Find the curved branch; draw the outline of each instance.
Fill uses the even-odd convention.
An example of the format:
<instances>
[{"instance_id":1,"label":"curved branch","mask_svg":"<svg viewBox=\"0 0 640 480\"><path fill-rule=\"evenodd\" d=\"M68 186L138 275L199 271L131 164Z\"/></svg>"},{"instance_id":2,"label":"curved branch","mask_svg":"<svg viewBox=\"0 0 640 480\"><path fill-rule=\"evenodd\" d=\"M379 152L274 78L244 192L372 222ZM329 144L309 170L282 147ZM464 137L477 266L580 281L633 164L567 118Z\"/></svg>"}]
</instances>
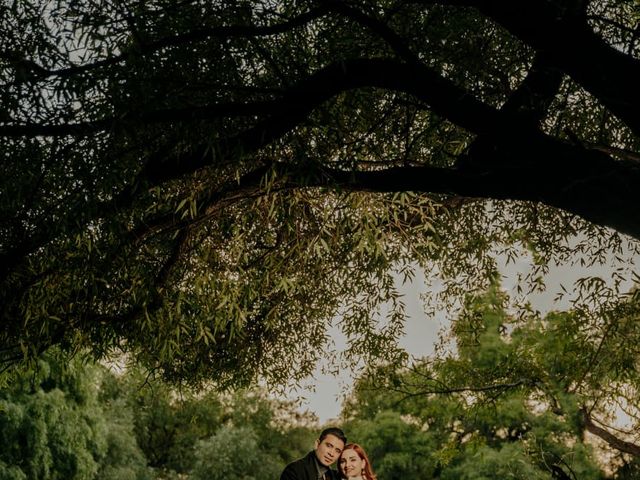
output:
<instances>
[{"instance_id":1,"label":"curved branch","mask_svg":"<svg viewBox=\"0 0 640 480\"><path fill-rule=\"evenodd\" d=\"M188 121L213 120L224 117L226 118L270 115L277 111L279 103L275 101L256 101L247 103L235 102L225 102L216 104L177 109L165 109L148 112L130 114L120 118L112 117L94 121L65 124L12 124L0 125L0 136L10 137L65 136L70 135L81 136L107 130L126 130L131 124L136 122L146 124L183 122Z\"/></svg>"},{"instance_id":2,"label":"curved branch","mask_svg":"<svg viewBox=\"0 0 640 480\"><path fill-rule=\"evenodd\" d=\"M55 70L47 69L30 60L24 59L10 52L0 52L0 58L6 60L18 68L31 72L33 78L42 79L53 76L61 78L65 78L117 64L126 60L132 56L148 55L164 48L202 41L212 37L223 39L238 37L257 37L281 34L306 24L327 14L329 10L327 6L321 5L317 7L281 23L267 26L240 25L220 26L199 29L144 44L137 44L135 48L120 55L100 60L90 64L74 66Z\"/></svg>"},{"instance_id":3,"label":"curved branch","mask_svg":"<svg viewBox=\"0 0 640 480\"><path fill-rule=\"evenodd\" d=\"M237 136L221 141L213 151L208 144L194 148L190 154L168 157L163 153L150 159L140 176L139 181L148 181L152 186L194 171L205 166L219 163L221 159L232 158L250 153L280 138L300 124L314 108L340 93L359 88L374 87L411 94L428 105L439 115L472 132L515 145L529 144L533 137L536 143L544 143L546 137L515 116L504 114L476 99L463 89L424 66L415 64L409 65L393 59L378 58L374 59L354 59L332 64L316 72L293 87L279 99L278 113Z\"/></svg>"},{"instance_id":4,"label":"curved branch","mask_svg":"<svg viewBox=\"0 0 640 480\"><path fill-rule=\"evenodd\" d=\"M597 152L580 149L558 143L537 151L541 156L550 159L563 159L552 165L525 163L518 163L518 155L526 157L525 148L536 148L525 144L524 149L510 152L515 162L487 164L482 170L471 166L455 169L431 167L395 167L377 171L351 171L324 169L312 175L308 171L303 175L296 176L295 170L288 166L279 166L283 174L290 174L292 184L305 185L337 187L351 190L385 192L408 191L461 195L466 197L487 198L541 202L569 211L597 224L611 227L635 237L640 238L640 225L635 219L640 218L640 192L635 186L640 184L640 168L625 166ZM593 157L593 165L588 169L583 169L582 165L590 162L589 157Z\"/></svg>"},{"instance_id":5,"label":"curved branch","mask_svg":"<svg viewBox=\"0 0 640 480\"><path fill-rule=\"evenodd\" d=\"M630 442L628 442L617 437L605 429L595 424L587 410L583 407L581 410L586 430L602 439L612 447L622 452L627 453L636 457L640 457L640 446Z\"/></svg>"},{"instance_id":6,"label":"curved branch","mask_svg":"<svg viewBox=\"0 0 640 480\"><path fill-rule=\"evenodd\" d=\"M524 0L516 3L493 0L478 0L478 7L481 12L499 23L517 37L538 51L545 52L551 63L566 73L597 98L613 113L626 123L636 135L640 135L640 117L637 113L640 106L640 91L637 87L640 83L640 61L608 45L589 25L584 15L562 11L560 5L552 2L542 2L535 0Z\"/></svg>"},{"instance_id":7,"label":"curved branch","mask_svg":"<svg viewBox=\"0 0 640 480\"><path fill-rule=\"evenodd\" d=\"M277 140L294 129L305 120L313 109L339 93L358 88L374 87L407 93L428 104L435 113L491 141L495 148L474 157L473 165L462 165L455 169L419 168L364 172L326 171L328 177L316 179L325 185L330 179L345 188L391 191L410 190L488 198L540 201L570 211L598 224L609 226L640 238L640 227L634 219L640 218L640 202L638 198L639 171L602 153L567 144L545 135L519 116L508 111L499 111L479 101L451 82L421 65L409 65L396 60L379 59L357 59L331 64L298 83L272 104L277 113L233 137L221 140L216 146L198 145L186 154L170 154L158 152L150 158L135 180L111 201L97 207L95 217L133 203L139 189L161 184L210 165L229 164ZM45 234L44 240L23 243L15 248L23 255L4 254L5 265L14 264L20 257L45 243L48 238Z\"/></svg>"}]
</instances>

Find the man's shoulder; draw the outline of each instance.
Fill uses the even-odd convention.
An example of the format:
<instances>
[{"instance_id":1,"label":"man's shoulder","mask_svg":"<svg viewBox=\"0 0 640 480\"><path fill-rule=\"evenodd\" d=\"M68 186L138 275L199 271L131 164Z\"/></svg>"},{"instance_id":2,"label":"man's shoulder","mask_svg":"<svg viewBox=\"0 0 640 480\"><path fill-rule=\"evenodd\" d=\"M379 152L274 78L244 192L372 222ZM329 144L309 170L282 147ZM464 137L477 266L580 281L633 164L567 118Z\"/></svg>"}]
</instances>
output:
<instances>
[{"instance_id":1,"label":"man's shoulder","mask_svg":"<svg viewBox=\"0 0 640 480\"><path fill-rule=\"evenodd\" d=\"M303 480L305 475L304 475L306 471L315 466L313 462L312 452L303 457L293 461L286 466L281 476L281 480L296 480L298 479Z\"/></svg>"}]
</instances>

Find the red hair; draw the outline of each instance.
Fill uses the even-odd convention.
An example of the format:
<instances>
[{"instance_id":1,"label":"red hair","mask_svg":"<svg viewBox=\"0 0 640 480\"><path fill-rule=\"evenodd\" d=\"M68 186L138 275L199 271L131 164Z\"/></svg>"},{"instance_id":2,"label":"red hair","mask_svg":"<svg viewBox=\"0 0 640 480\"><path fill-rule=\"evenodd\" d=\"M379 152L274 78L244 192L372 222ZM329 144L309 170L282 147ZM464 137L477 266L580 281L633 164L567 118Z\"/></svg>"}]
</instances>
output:
<instances>
[{"instance_id":1,"label":"red hair","mask_svg":"<svg viewBox=\"0 0 640 480\"><path fill-rule=\"evenodd\" d=\"M340 465L340 461L345 451L350 450L354 450L360 458L364 460L365 464L364 471L362 475L365 480L377 480L377 477L373 471L371 464L367 455L363 448L359 444L353 443L345 445L338 459L338 466ZM340 467L339 468L341 477L346 478Z\"/></svg>"}]
</instances>

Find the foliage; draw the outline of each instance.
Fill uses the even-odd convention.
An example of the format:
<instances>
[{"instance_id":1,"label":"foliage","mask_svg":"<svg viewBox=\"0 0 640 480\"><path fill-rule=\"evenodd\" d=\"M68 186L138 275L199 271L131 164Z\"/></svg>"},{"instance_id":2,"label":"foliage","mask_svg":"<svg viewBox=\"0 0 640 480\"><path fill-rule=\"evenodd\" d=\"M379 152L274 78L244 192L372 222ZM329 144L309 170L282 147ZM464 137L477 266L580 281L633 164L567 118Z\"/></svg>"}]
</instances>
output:
<instances>
[{"instance_id":1,"label":"foliage","mask_svg":"<svg viewBox=\"0 0 640 480\"><path fill-rule=\"evenodd\" d=\"M593 316L587 311L551 312L542 319L533 314L524 319L511 316L506 312L507 299L495 283L484 295L468 295L463 313L452 325L449 340L456 348L441 349L439 355L421 360L407 370L385 367L360 381L354 397L344 411L350 426L371 450L374 464L386 478L432 478L427 474L412 473L410 465L393 460L414 453L430 466L421 468L423 472L436 472L436 478L486 479L491 478L605 478L601 461L610 458L608 468L622 479L635 463L640 449L632 443L639 433L638 393L640 385L638 374L639 305L636 297L630 296L602 316ZM627 415L626 435L611 426L622 411ZM590 427L594 420L610 434ZM382 418L394 418L394 430ZM386 467L389 461L394 462L392 470Z\"/></svg>"},{"instance_id":2,"label":"foliage","mask_svg":"<svg viewBox=\"0 0 640 480\"><path fill-rule=\"evenodd\" d=\"M214 434L222 423L222 412L220 400L213 394L196 395L188 392L182 394L173 390L161 382L155 381L148 381L138 372L132 371L118 380L123 384L119 387L119 398L133 414L132 423L138 444L142 450L149 465L155 468L183 472L187 471L193 463L193 447L197 441Z\"/></svg>"},{"instance_id":3,"label":"foliage","mask_svg":"<svg viewBox=\"0 0 640 480\"><path fill-rule=\"evenodd\" d=\"M25 373L14 381L9 388L0 391L0 437L4 446L0 455L0 478L21 478L38 480L112 478L124 475L128 478L142 480L149 478L146 463L137 446L130 424L126 423L126 415L115 415L100 404L98 386L102 372L98 367L84 365L78 360L68 364L53 354L40 359L36 369Z\"/></svg>"},{"instance_id":4,"label":"foliage","mask_svg":"<svg viewBox=\"0 0 640 480\"><path fill-rule=\"evenodd\" d=\"M639 238L638 89L640 71L635 31L639 10L632 0L538 2L527 0L518 7L497 0L445 1L187 1L40 0L3 5L0 20L0 221L0 358L5 366L34 359L53 344L68 352L86 349L99 359L124 352L167 380L195 385L213 381L220 387L246 386L261 378L275 387L305 378L328 348L326 333L336 315L350 341L346 361L403 359L393 344L402 327L402 307L391 272L410 275L411 264L434 265L463 291L494 267L490 251L503 240L535 246L539 261L567 253L566 239L578 233L596 239L597 251L611 251L624 242L616 233L602 232L602 225ZM374 322L372 313L385 303L393 304L389 318ZM499 200L490 206L472 199Z\"/></svg>"},{"instance_id":5,"label":"foliage","mask_svg":"<svg viewBox=\"0 0 640 480\"><path fill-rule=\"evenodd\" d=\"M192 475L195 480L204 480L208 479L217 480L227 479L234 480L254 480L258 478L277 478L282 470L282 466L270 456L259 449L255 433L249 428L223 427L213 436L199 443L196 450L196 462Z\"/></svg>"},{"instance_id":6,"label":"foliage","mask_svg":"<svg viewBox=\"0 0 640 480\"><path fill-rule=\"evenodd\" d=\"M0 391L0 437L5 446L0 456L0 479L122 479L141 480L179 478L248 478L257 473L276 478L285 464L304 455L311 447L317 431L316 420L298 412L292 403L269 398L261 391L245 391L227 395L210 392L177 391L157 379L145 378L140 371L121 371L117 374L93 363L76 360L69 364L64 363L64 356L48 355L40 358L39 367L14 378L11 386Z\"/></svg>"},{"instance_id":7,"label":"foliage","mask_svg":"<svg viewBox=\"0 0 640 480\"><path fill-rule=\"evenodd\" d=\"M431 433L422 431L419 425L402 417L399 412L391 410L383 410L372 416L362 416L344 425L349 438L364 446L379 478L393 480L405 478L433 478L438 463L434 460L433 452L438 448L438 444L432 437ZM347 410L347 414L352 413Z\"/></svg>"},{"instance_id":8,"label":"foliage","mask_svg":"<svg viewBox=\"0 0 640 480\"><path fill-rule=\"evenodd\" d=\"M216 468L216 475L234 475L239 466L231 462L223 466L222 457L212 453L213 446L229 441L231 437L247 437L241 445L273 469L283 468L286 463L304 455L313 444L316 420L307 414L299 413L292 402L272 399L259 389L222 394L210 389L193 390L186 388L177 390L159 379L145 376L141 370L128 370L121 375L108 377L108 382L103 384L103 398L130 416L130 426L147 463L161 478L192 474L193 468L199 471L198 475L209 475L209 471Z\"/></svg>"},{"instance_id":9,"label":"foliage","mask_svg":"<svg viewBox=\"0 0 640 480\"><path fill-rule=\"evenodd\" d=\"M350 439L365 446L381 479L409 478L476 479L502 478L579 479L634 478L638 461L631 448L638 431L638 305L638 297L631 295L610 310L607 316L592 316L590 311L551 312L542 319L533 313L526 319L508 314L506 295L494 284L484 295L468 295L464 310L453 325L449 339L456 347L398 372L393 364L382 368L378 376L363 377L344 411L344 428ZM272 479L286 463L307 453L318 430L313 419L296 413L293 403L274 400L261 391L240 391L232 394L174 389L138 371L125 370L116 374L81 360L69 363L52 353L39 359L39 369L26 372L1 391L0 434L5 447L0 455L0 479L99 478L165 479L189 476L196 478L255 478L256 472ZM604 437L595 444L588 422L612 423L619 406L630 416L627 437L610 428L617 438ZM603 458L609 458L610 477L603 474Z\"/></svg>"}]
</instances>

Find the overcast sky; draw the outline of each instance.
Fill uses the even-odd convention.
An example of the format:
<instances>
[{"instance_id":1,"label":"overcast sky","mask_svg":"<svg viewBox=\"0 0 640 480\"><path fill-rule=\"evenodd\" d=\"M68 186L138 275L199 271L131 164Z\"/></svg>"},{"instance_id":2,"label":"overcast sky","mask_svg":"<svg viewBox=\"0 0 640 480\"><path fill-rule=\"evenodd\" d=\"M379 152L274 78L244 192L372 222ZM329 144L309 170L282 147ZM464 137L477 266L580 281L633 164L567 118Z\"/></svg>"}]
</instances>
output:
<instances>
[{"instance_id":1,"label":"overcast sky","mask_svg":"<svg viewBox=\"0 0 640 480\"><path fill-rule=\"evenodd\" d=\"M438 332L449 324L450 320L444 312L438 312L433 318L424 314L420 294L425 290L425 279L422 271L417 271L413 282L401 286L408 317L405 327L405 335L400 344L414 357L422 357L432 354L438 337ZM339 376L324 375L318 368L313 378L307 379L306 386L310 389L291 393L293 398L303 398L301 409L316 413L322 425L339 416L343 395L349 392L353 382L353 371L342 371ZM569 290L577 278L589 276L600 276L606 279L615 266L590 268L575 266L552 267L545 279L547 291L528 298L532 305L544 314L550 310L564 310L569 308L569 298L554 303L554 298L559 291L561 284ZM503 288L508 292L514 290L517 274L527 272L530 264L525 257L515 263L508 266L503 266ZM345 343L337 329L333 338L337 350L344 349ZM640 258L634 258L630 254L627 258L640 266ZM631 287L630 281L622 291Z\"/></svg>"}]
</instances>

